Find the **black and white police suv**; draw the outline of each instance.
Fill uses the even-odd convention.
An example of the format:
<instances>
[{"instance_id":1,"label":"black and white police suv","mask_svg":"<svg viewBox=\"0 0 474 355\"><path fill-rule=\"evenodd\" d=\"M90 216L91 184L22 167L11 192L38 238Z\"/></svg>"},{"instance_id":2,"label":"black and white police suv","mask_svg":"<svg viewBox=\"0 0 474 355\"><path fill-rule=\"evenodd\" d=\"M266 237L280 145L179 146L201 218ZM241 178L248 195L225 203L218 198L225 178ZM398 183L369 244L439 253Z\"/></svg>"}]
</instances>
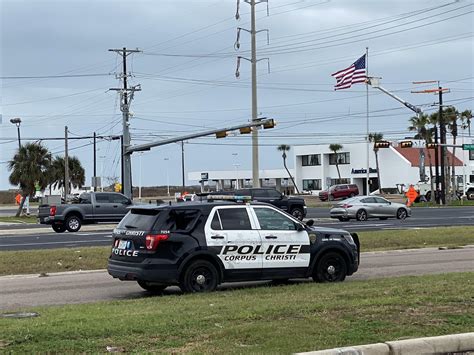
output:
<instances>
[{"instance_id":1,"label":"black and white police suv","mask_svg":"<svg viewBox=\"0 0 474 355\"><path fill-rule=\"evenodd\" d=\"M265 280L283 281L292 278L303 278L312 277L315 281L326 282L344 281L345 277L357 271L359 263L359 241L357 235L341 230L314 227L311 220L305 224L292 216L271 205L255 202L250 203L219 200L183 203L156 206L146 205L132 207L113 232L113 244L108 263L108 273L119 280L135 280L145 290L159 292L171 285L178 285L185 292L200 292L213 291L222 282Z\"/></svg>"}]
</instances>

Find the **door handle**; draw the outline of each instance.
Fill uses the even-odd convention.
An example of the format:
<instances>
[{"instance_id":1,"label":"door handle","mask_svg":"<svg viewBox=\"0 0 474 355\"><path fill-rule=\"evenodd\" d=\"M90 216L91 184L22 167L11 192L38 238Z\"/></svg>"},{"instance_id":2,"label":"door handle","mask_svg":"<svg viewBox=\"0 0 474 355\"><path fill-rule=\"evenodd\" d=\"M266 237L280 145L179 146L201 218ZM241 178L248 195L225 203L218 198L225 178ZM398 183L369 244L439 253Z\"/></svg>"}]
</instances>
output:
<instances>
[{"instance_id":1,"label":"door handle","mask_svg":"<svg viewBox=\"0 0 474 355\"><path fill-rule=\"evenodd\" d=\"M117 208L119 206L117 205L113 205L114 208Z\"/></svg>"},{"instance_id":2,"label":"door handle","mask_svg":"<svg viewBox=\"0 0 474 355\"><path fill-rule=\"evenodd\" d=\"M267 239L277 239L277 236L271 235L269 235L264 237Z\"/></svg>"},{"instance_id":3,"label":"door handle","mask_svg":"<svg viewBox=\"0 0 474 355\"><path fill-rule=\"evenodd\" d=\"M211 236L211 239L224 239L224 236L218 235L215 235Z\"/></svg>"},{"instance_id":4,"label":"door handle","mask_svg":"<svg viewBox=\"0 0 474 355\"><path fill-rule=\"evenodd\" d=\"M94 206L97 208L98 208L102 207L99 205Z\"/></svg>"}]
</instances>

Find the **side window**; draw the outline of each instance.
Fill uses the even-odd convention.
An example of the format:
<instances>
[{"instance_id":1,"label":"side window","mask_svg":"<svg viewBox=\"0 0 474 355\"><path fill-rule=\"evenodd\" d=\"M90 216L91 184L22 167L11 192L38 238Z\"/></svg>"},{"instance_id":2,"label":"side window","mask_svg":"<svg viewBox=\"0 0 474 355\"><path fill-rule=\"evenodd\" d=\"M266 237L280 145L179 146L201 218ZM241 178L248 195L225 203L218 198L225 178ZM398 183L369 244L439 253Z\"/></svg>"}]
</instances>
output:
<instances>
[{"instance_id":1,"label":"side window","mask_svg":"<svg viewBox=\"0 0 474 355\"><path fill-rule=\"evenodd\" d=\"M267 193L268 191L268 196L271 198L277 199L281 197L281 193L277 192L279 191L273 190L268 190Z\"/></svg>"},{"instance_id":2,"label":"side window","mask_svg":"<svg viewBox=\"0 0 474 355\"><path fill-rule=\"evenodd\" d=\"M252 230L249 217L246 208L223 208L218 210L219 215L221 220L222 228L224 230Z\"/></svg>"},{"instance_id":3,"label":"side window","mask_svg":"<svg viewBox=\"0 0 474 355\"><path fill-rule=\"evenodd\" d=\"M170 211L167 219L165 223L166 227L165 229L172 231L172 232L177 231L187 232L191 230L194 226L196 221L200 214L198 210L179 209L175 209Z\"/></svg>"},{"instance_id":4,"label":"side window","mask_svg":"<svg viewBox=\"0 0 474 355\"><path fill-rule=\"evenodd\" d=\"M254 210L257 216L260 226L261 230L297 230L295 222L290 219L282 214L274 210L269 208L255 207Z\"/></svg>"},{"instance_id":5,"label":"side window","mask_svg":"<svg viewBox=\"0 0 474 355\"><path fill-rule=\"evenodd\" d=\"M101 193L97 193L95 196L96 198L96 202L99 203L109 203L109 196L106 194Z\"/></svg>"},{"instance_id":6,"label":"side window","mask_svg":"<svg viewBox=\"0 0 474 355\"><path fill-rule=\"evenodd\" d=\"M384 204L388 204L390 202L384 199L379 197L375 197L376 203Z\"/></svg>"},{"instance_id":7,"label":"side window","mask_svg":"<svg viewBox=\"0 0 474 355\"><path fill-rule=\"evenodd\" d=\"M367 197L369 198L365 198L361 200L361 202L366 203L376 203L376 202L375 198L371 197Z\"/></svg>"},{"instance_id":8,"label":"side window","mask_svg":"<svg viewBox=\"0 0 474 355\"><path fill-rule=\"evenodd\" d=\"M211 224L211 229L216 230L221 230L222 228L219 218L219 214L218 211L216 211L213 217Z\"/></svg>"},{"instance_id":9,"label":"side window","mask_svg":"<svg viewBox=\"0 0 474 355\"><path fill-rule=\"evenodd\" d=\"M127 202L128 202L128 200L125 196L118 194L112 194L108 196L110 197L109 198L111 203L116 203L123 204Z\"/></svg>"},{"instance_id":10,"label":"side window","mask_svg":"<svg viewBox=\"0 0 474 355\"><path fill-rule=\"evenodd\" d=\"M256 189L257 190L253 190L253 197L257 198L262 197L268 197L267 191L266 190Z\"/></svg>"}]
</instances>

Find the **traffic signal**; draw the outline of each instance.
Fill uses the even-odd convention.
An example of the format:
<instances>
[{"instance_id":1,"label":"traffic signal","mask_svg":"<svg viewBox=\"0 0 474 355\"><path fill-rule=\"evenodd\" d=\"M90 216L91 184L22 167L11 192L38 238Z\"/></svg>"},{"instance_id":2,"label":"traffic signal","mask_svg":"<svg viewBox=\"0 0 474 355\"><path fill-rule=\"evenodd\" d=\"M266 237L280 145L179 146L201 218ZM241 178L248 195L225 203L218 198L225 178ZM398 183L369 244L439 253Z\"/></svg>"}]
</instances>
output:
<instances>
[{"instance_id":1,"label":"traffic signal","mask_svg":"<svg viewBox=\"0 0 474 355\"><path fill-rule=\"evenodd\" d=\"M227 137L227 131L221 131L216 133L216 138L223 138Z\"/></svg>"},{"instance_id":2,"label":"traffic signal","mask_svg":"<svg viewBox=\"0 0 474 355\"><path fill-rule=\"evenodd\" d=\"M242 134L250 134L252 132L252 128L250 127L243 127L239 129L241 135Z\"/></svg>"},{"instance_id":3,"label":"traffic signal","mask_svg":"<svg viewBox=\"0 0 474 355\"><path fill-rule=\"evenodd\" d=\"M438 146L438 144L434 143L427 143L426 146L427 149L436 149Z\"/></svg>"},{"instance_id":4,"label":"traffic signal","mask_svg":"<svg viewBox=\"0 0 474 355\"><path fill-rule=\"evenodd\" d=\"M401 141L399 144L400 147L403 148L411 148L413 146L413 142L411 141Z\"/></svg>"},{"instance_id":5,"label":"traffic signal","mask_svg":"<svg viewBox=\"0 0 474 355\"><path fill-rule=\"evenodd\" d=\"M270 129L275 127L276 123L273 119L269 119L268 121L263 124L263 128L266 129Z\"/></svg>"},{"instance_id":6,"label":"traffic signal","mask_svg":"<svg viewBox=\"0 0 474 355\"><path fill-rule=\"evenodd\" d=\"M374 142L374 148L389 148L391 143L387 141L376 141L378 142Z\"/></svg>"}]
</instances>

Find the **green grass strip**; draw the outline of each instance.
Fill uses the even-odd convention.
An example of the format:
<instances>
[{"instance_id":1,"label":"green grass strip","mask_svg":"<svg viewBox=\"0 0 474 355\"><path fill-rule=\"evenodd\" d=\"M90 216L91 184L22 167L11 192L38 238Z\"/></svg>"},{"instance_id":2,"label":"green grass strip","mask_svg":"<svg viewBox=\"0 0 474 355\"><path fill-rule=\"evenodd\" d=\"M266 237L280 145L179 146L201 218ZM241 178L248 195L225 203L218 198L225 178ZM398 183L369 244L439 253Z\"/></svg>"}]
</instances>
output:
<instances>
[{"instance_id":1,"label":"green grass strip","mask_svg":"<svg viewBox=\"0 0 474 355\"><path fill-rule=\"evenodd\" d=\"M257 353L281 354L387 341L391 340L469 332L474 329L474 273L454 273L450 274L324 284L306 282L283 286L262 286L204 294L172 295L150 297L144 292L135 299L91 304L33 308L40 317L25 319L0 319L0 353L105 353L107 346L116 347L125 352L140 353L218 353L222 354Z\"/></svg>"}]
</instances>

